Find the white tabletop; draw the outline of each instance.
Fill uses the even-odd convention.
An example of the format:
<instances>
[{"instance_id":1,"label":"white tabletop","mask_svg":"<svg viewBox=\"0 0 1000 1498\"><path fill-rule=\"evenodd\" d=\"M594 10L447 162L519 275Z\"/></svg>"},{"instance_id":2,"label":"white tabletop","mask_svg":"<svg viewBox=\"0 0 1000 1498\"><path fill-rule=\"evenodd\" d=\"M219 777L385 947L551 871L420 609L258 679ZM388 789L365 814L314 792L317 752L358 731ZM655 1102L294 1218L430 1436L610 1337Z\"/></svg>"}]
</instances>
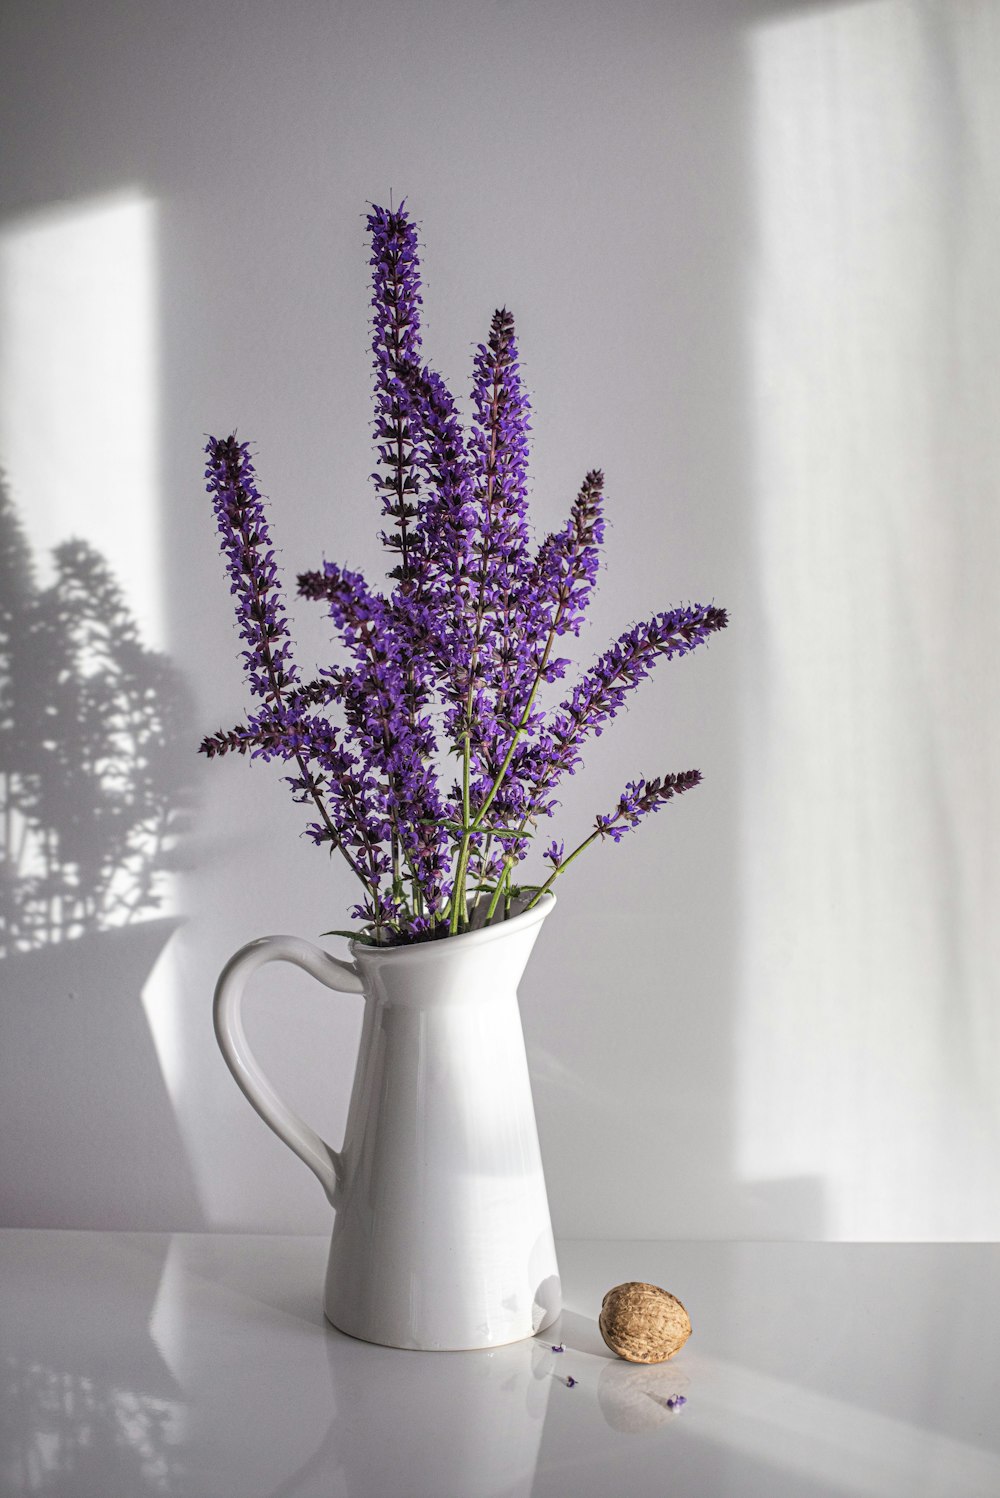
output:
<instances>
[{"instance_id":1,"label":"white tabletop","mask_svg":"<svg viewBox=\"0 0 1000 1498\"><path fill-rule=\"evenodd\" d=\"M817 1498L821 1495L998 1498L1000 1488L1000 1248L993 1246L564 1242L559 1246L567 1312L544 1338L482 1353L397 1352L352 1341L325 1325L319 1305L326 1244L316 1238L12 1231L0 1232L0 1492L77 1498L143 1498L147 1494L208 1498L527 1498L730 1498ZM648 1368L623 1363L605 1349L594 1322L604 1291L630 1278L652 1281L680 1296L690 1312L695 1334L674 1361ZM682 1392L688 1403L672 1411L665 1401Z\"/></svg>"}]
</instances>

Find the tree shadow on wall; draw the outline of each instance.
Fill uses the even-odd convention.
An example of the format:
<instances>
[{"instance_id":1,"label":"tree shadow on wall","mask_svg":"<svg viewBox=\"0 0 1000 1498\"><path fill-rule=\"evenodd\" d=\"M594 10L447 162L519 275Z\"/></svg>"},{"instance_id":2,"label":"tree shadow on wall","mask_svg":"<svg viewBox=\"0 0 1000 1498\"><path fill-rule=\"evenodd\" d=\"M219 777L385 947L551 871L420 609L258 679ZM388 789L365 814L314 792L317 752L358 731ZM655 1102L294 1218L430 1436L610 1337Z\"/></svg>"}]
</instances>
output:
<instances>
[{"instance_id":1,"label":"tree shadow on wall","mask_svg":"<svg viewBox=\"0 0 1000 1498\"><path fill-rule=\"evenodd\" d=\"M6 485L0 483L0 1138L0 1220L19 1226L127 1227L195 1227L202 1220L179 1132L141 1000L142 989L177 922L149 917L162 905L164 875L173 867L189 813L181 747L189 715L182 679L167 658L144 647L120 589L102 557L83 540L70 540L54 548L54 579L39 587L29 546Z\"/></svg>"}]
</instances>

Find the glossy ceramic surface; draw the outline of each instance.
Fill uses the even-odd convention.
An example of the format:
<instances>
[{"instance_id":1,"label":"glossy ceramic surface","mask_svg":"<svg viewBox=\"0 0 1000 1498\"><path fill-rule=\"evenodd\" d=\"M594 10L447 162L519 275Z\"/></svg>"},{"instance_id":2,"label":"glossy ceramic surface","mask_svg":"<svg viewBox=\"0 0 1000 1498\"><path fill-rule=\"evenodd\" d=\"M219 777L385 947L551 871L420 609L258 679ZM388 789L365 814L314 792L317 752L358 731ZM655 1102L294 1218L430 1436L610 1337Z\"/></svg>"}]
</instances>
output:
<instances>
[{"instance_id":1,"label":"glossy ceramic surface","mask_svg":"<svg viewBox=\"0 0 1000 1498\"><path fill-rule=\"evenodd\" d=\"M555 1319L560 1309L559 1282L516 992L541 924L556 902L548 895L535 910L493 927L407 948L379 949L352 943L350 964L294 937L265 937L235 954L218 981L215 1012L218 1041L238 1083L260 1115L316 1174L336 1211L323 1306L330 1322L353 1337L398 1348L451 1351L496 1346L530 1337ZM332 989L365 994L365 1012L357 1071L342 1150L332 1148L278 1098L249 1049L240 1013L247 980L259 967L271 961L291 961Z\"/></svg>"},{"instance_id":2,"label":"glossy ceramic surface","mask_svg":"<svg viewBox=\"0 0 1000 1498\"><path fill-rule=\"evenodd\" d=\"M558 1323L538 1338L490 1350L444 1355L396 1351L346 1338L324 1322L316 1290L327 1251L326 1239L7 1230L0 1233L0 1493L5 1498L617 1498L994 1498L1000 1493L1000 1249L992 1245L559 1242L566 1306ZM695 1333L676 1359L659 1367L635 1368L610 1356L595 1323L604 1291L625 1279L648 1279L676 1292L690 1309ZM679 1392L688 1400L678 1411L667 1404Z\"/></svg>"}]
</instances>

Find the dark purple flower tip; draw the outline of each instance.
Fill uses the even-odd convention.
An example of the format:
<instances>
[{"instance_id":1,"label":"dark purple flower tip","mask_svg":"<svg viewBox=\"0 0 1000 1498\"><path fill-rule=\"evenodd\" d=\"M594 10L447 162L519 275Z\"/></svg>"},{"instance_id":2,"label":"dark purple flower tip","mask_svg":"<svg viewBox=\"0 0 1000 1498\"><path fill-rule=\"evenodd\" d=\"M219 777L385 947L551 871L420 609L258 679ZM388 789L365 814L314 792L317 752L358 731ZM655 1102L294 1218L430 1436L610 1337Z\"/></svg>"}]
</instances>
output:
<instances>
[{"instance_id":1,"label":"dark purple flower tip","mask_svg":"<svg viewBox=\"0 0 1000 1498\"><path fill-rule=\"evenodd\" d=\"M551 1346L551 1351L554 1353L564 1353L565 1349L564 1344L560 1343L560 1344Z\"/></svg>"},{"instance_id":2,"label":"dark purple flower tip","mask_svg":"<svg viewBox=\"0 0 1000 1498\"><path fill-rule=\"evenodd\" d=\"M396 563L389 574L407 591L418 573L420 545L413 526L419 513L420 484L416 468L416 447L420 436L414 427L409 401L400 377L401 364L418 364L421 346L420 321L420 273L417 230L402 205L394 213L374 204L367 223L372 240L373 296L373 367L375 371L375 439L381 471L371 475L381 501L382 514L391 520L391 526L380 537Z\"/></svg>"},{"instance_id":3,"label":"dark purple flower tip","mask_svg":"<svg viewBox=\"0 0 1000 1498\"><path fill-rule=\"evenodd\" d=\"M687 1403L686 1395L678 1394L667 1397L666 1404L667 1408L672 1409L678 1409Z\"/></svg>"},{"instance_id":4,"label":"dark purple flower tip","mask_svg":"<svg viewBox=\"0 0 1000 1498\"><path fill-rule=\"evenodd\" d=\"M594 828L602 838L608 837L618 844L626 831L637 826L643 817L657 811L670 800L699 784L702 778L700 771L696 769L649 780L643 779L628 783L614 812L607 816L597 815Z\"/></svg>"},{"instance_id":5,"label":"dark purple flower tip","mask_svg":"<svg viewBox=\"0 0 1000 1498\"><path fill-rule=\"evenodd\" d=\"M272 704L282 703L287 688L297 682L287 618L283 606L274 548L271 541L264 501L259 490L248 443L238 441L235 433L224 439L210 437L205 448L208 461L205 471L206 483L215 510L221 549L226 558L231 592L235 597L240 637L248 647L242 654L246 675L254 694Z\"/></svg>"},{"instance_id":6,"label":"dark purple flower tip","mask_svg":"<svg viewBox=\"0 0 1000 1498\"><path fill-rule=\"evenodd\" d=\"M570 1388L575 1387L578 1381L571 1375L568 1375L565 1380L566 1386Z\"/></svg>"},{"instance_id":7,"label":"dark purple flower tip","mask_svg":"<svg viewBox=\"0 0 1000 1498\"><path fill-rule=\"evenodd\" d=\"M604 537L603 500L604 475L600 470L591 470L586 476L572 508L569 520L563 530L549 535L542 544L533 565L532 590L536 609L548 618L557 635L573 634L578 636L596 581L599 563L599 549ZM550 662L550 670L559 665L565 666L566 662ZM555 670L549 681L556 679L563 672Z\"/></svg>"}]
</instances>

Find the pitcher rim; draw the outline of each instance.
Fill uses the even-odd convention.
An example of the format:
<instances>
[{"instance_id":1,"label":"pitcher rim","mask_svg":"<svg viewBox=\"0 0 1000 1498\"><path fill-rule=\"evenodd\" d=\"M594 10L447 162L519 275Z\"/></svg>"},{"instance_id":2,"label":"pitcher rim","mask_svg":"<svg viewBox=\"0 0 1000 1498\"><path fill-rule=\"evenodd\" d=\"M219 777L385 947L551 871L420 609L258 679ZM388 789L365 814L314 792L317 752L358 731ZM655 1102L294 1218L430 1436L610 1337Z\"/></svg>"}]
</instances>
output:
<instances>
[{"instance_id":1,"label":"pitcher rim","mask_svg":"<svg viewBox=\"0 0 1000 1498\"><path fill-rule=\"evenodd\" d=\"M437 940L389 946L374 945L351 939L348 944L352 959L370 960L376 957L389 960L402 954L413 956L420 953L441 954L443 947L453 951L457 944L463 944L463 950L502 938L515 930L528 929L544 920L555 906L557 899L553 892L549 891L542 895L535 906L501 922Z\"/></svg>"}]
</instances>

